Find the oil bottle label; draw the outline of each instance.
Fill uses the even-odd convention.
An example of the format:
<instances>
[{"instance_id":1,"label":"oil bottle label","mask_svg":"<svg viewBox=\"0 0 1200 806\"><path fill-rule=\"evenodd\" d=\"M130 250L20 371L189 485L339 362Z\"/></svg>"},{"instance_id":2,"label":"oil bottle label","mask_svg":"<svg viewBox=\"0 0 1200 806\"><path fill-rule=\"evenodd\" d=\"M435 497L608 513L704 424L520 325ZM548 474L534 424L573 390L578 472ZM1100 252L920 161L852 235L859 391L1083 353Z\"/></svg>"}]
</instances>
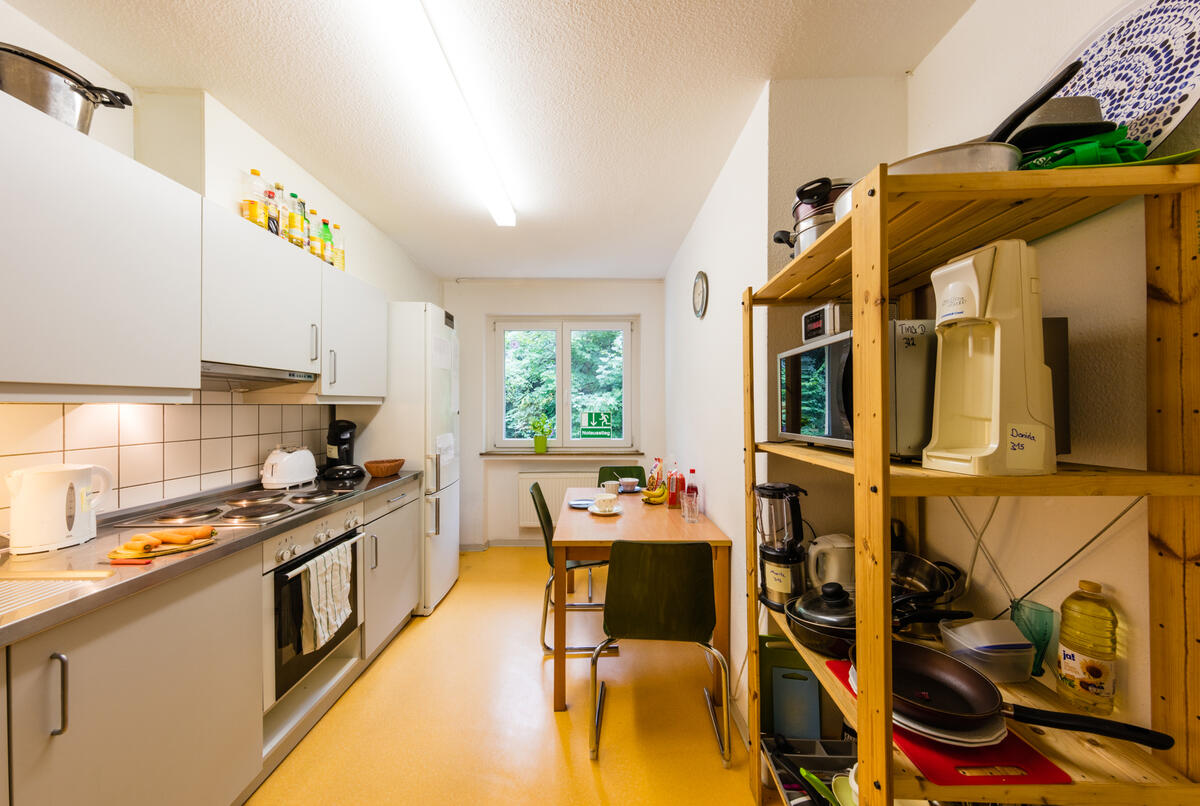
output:
<instances>
[{"instance_id":1,"label":"oil bottle label","mask_svg":"<svg viewBox=\"0 0 1200 806\"><path fill-rule=\"evenodd\" d=\"M1092 697L1111 698L1115 693L1115 683L1113 662L1109 660L1100 660L1066 647L1059 643L1059 674L1065 684L1072 688Z\"/></svg>"}]
</instances>

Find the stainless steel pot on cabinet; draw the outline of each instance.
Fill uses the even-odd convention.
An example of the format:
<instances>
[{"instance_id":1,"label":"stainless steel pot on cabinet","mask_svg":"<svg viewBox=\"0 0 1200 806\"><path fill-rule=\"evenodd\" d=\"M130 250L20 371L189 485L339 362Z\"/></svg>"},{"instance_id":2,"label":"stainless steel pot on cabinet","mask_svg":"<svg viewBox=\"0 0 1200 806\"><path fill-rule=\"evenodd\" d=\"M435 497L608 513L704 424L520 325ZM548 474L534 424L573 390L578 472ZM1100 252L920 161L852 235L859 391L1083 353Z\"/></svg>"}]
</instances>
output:
<instances>
[{"instance_id":1,"label":"stainless steel pot on cabinet","mask_svg":"<svg viewBox=\"0 0 1200 806\"><path fill-rule=\"evenodd\" d=\"M0 89L85 134L89 132L93 113L98 105L119 109L133 106L129 96L122 92L93 85L81 76L60 64L38 54L13 45L0 43Z\"/></svg>"}]
</instances>

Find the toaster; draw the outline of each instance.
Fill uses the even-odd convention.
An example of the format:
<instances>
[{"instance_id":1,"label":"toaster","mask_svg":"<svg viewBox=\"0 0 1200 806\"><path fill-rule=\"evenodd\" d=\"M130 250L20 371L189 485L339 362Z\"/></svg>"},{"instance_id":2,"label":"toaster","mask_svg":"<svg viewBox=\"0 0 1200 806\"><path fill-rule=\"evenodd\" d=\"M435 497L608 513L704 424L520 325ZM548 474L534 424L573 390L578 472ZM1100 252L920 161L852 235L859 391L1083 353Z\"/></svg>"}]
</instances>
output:
<instances>
[{"instance_id":1,"label":"toaster","mask_svg":"<svg viewBox=\"0 0 1200 806\"><path fill-rule=\"evenodd\" d=\"M309 449L300 447L281 447L274 448L267 458L261 471L262 485L265 489L281 489L313 482L317 474L314 456Z\"/></svg>"}]
</instances>

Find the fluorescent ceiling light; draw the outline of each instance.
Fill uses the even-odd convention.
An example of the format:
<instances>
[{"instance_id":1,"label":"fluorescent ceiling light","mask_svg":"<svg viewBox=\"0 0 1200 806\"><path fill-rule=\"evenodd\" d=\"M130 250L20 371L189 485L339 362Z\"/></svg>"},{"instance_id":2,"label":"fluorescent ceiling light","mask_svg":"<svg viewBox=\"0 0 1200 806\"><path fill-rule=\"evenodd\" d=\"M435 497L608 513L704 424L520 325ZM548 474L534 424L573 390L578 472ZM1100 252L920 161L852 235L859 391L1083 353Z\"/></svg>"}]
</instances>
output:
<instances>
[{"instance_id":1,"label":"fluorescent ceiling light","mask_svg":"<svg viewBox=\"0 0 1200 806\"><path fill-rule=\"evenodd\" d=\"M516 215L501 178L495 161L476 119L472 113L451 66L421 0L405 0L401 13L403 21L411 24L408 40L421 40L419 49L424 58L427 82L430 90L439 98L438 113L446 117L445 122L453 135L447 147L453 149L453 159L465 162L469 169L472 187L482 199L497 225L503 227L515 227Z\"/></svg>"}]
</instances>

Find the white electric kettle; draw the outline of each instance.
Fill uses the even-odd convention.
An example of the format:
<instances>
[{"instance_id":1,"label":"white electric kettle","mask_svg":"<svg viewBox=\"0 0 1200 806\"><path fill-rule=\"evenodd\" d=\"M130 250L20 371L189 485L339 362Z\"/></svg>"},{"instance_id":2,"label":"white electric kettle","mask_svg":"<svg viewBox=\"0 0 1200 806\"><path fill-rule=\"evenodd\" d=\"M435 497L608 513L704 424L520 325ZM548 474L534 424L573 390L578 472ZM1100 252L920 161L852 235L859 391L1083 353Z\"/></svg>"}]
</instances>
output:
<instances>
[{"instance_id":1,"label":"white electric kettle","mask_svg":"<svg viewBox=\"0 0 1200 806\"><path fill-rule=\"evenodd\" d=\"M5 480L12 497L10 529L10 552L14 554L36 553L78 545L96 536L96 511L102 504L101 497L114 489L114 479L110 471L101 466L77 464L37 465L12 471L6 475Z\"/></svg>"},{"instance_id":2,"label":"white electric kettle","mask_svg":"<svg viewBox=\"0 0 1200 806\"><path fill-rule=\"evenodd\" d=\"M808 567L811 587L818 589L824 584L830 582L840 583L845 590L854 590L855 560L854 539L848 535L839 533L818 536L808 547Z\"/></svg>"}]
</instances>

